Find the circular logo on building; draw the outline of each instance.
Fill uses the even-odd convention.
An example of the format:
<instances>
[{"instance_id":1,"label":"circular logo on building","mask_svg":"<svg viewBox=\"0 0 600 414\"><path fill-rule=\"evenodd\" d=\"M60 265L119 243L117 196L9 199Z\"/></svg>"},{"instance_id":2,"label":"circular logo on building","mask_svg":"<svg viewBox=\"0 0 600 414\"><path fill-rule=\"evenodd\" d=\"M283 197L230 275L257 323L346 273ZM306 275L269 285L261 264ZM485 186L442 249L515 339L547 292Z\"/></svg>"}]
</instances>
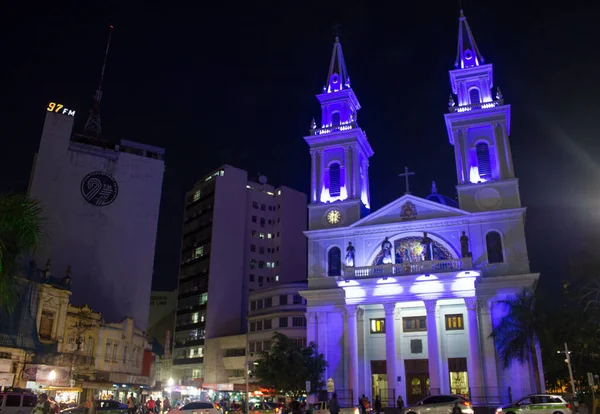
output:
<instances>
[{"instance_id":1,"label":"circular logo on building","mask_svg":"<svg viewBox=\"0 0 600 414\"><path fill-rule=\"evenodd\" d=\"M81 192L84 199L89 203L96 206L105 206L111 204L116 198L118 194L118 185L115 179L110 175L104 172L98 171L89 174L81 181Z\"/></svg>"}]
</instances>

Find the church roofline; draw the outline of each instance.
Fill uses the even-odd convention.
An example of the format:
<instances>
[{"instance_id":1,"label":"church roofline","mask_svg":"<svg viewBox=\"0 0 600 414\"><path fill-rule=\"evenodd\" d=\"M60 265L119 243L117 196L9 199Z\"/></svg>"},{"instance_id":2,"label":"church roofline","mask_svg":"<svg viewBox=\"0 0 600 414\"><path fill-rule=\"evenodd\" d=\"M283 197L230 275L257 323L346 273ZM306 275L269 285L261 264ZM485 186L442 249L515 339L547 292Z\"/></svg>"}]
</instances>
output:
<instances>
[{"instance_id":1,"label":"church roofline","mask_svg":"<svg viewBox=\"0 0 600 414\"><path fill-rule=\"evenodd\" d=\"M323 90L328 93L336 92L330 87L339 82L340 88L338 90L350 89L350 80L346 66L341 44L337 35L335 39L326 83ZM338 78L336 82L336 74Z\"/></svg>"}]
</instances>

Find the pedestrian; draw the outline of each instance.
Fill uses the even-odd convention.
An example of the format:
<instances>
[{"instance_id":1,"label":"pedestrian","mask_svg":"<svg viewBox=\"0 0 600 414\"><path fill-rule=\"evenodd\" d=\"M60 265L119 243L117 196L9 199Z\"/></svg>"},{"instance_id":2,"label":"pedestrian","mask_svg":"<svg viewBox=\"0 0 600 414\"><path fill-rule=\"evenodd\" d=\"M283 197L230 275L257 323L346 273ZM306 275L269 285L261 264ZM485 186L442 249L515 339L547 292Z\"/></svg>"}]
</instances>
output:
<instances>
[{"instance_id":1,"label":"pedestrian","mask_svg":"<svg viewBox=\"0 0 600 414\"><path fill-rule=\"evenodd\" d=\"M397 406L399 410L403 410L404 408L404 404L403 399L401 395L399 395L397 401Z\"/></svg>"},{"instance_id":2,"label":"pedestrian","mask_svg":"<svg viewBox=\"0 0 600 414\"><path fill-rule=\"evenodd\" d=\"M455 403L455 404L452 410L452 414L462 414L462 411L460 407L459 408L459 403Z\"/></svg>"},{"instance_id":3,"label":"pedestrian","mask_svg":"<svg viewBox=\"0 0 600 414\"><path fill-rule=\"evenodd\" d=\"M85 414L95 414L96 410L95 409L95 404L94 397L95 396L91 395L84 405L84 408Z\"/></svg>"},{"instance_id":4,"label":"pedestrian","mask_svg":"<svg viewBox=\"0 0 600 414\"><path fill-rule=\"evenodd\" d=\"M155 401L153 399L151 395L149 398L149 399L146 404L146 407L149 413L153 414L155 413L156 405Z\"/></svg>"},{"instance_id":5,"label":"pedestrian","mask_svg":"<svg viewBox=\"0 0 600 414\"><path fill-rule=\"evenodd\" d=\"M161 402L160 398L157 398L155 408L155 412L156 414L160 414L161 412Z\"/></svg>"},{"instance_id":6,"label":"pedestrian","mask_svg":"<svg viewBox=\"0 0 600 414\"><path fill-rule=\"evenodd\" d=\"M377 395L375 401L374 406L376 413L376 414L380 414L382 406L380 397L381 396Z\"/></svg>"},{"instance_id":7,"label":"pedestrian","mask_svg":"<svg viewBox=\"0 0 600 414\"><path fill-rule=\"evenodd\" d=\"M134 396L133 393L130 393L130 395L127 400L128 412L128 414L135 414L136 408L136 401Z\"/></svg>"},{"instance_id":8,"label":"pedestrian","mask_svg":"<svg viewBox=\"0 0 600 414\"><path fill-rule=\"evenodd\" d=\"M49 403L47 394L43 393L38 397L38 402L34 409L32 410L32 414L50 414L51 406L50 401Z\"/></svg>"},{"instance_id":9,"label":"pedestrian","mask_svg":"<svg viewBox=\"0 0 600 414\"><path fill-rule=\"evenodd\" d=\"M360 413L362 414L366 414L365 408L364 404L366 397L363 393L362 395L359 399L359 403Z\"/></svg>"},{"instance_id":10,"label":"pedestrian","mask_svg":"<svg viewBox=\"0 0 600 414\"><path fill-rule=\"evenodd\" d=\"M329 412L332 414L339 414L340 410L340 407L339 402L338 402L336 393L333 393L332 399L330 400L329 405Z\"/></svg>"},{"instance_id":11,"label":"pedestrian","mask_svg":"<svg viewBox=\"0 0 600 414\"><path fill-rule=\"evenodd\" d=\"M164 401L163 402L163 410L165 413L169 411L171 408L171 406L170 401L168 397L165 397Z\"/></svg>"}]
</instances>

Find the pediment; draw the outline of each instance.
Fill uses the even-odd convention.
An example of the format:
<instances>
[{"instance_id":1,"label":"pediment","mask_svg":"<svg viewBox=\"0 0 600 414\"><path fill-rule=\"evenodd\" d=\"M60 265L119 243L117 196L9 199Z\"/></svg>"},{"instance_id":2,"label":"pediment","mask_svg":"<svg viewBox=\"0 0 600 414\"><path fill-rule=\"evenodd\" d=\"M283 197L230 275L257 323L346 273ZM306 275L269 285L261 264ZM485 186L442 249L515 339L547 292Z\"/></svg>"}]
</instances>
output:
<instances>
[{"instance_id":1,"label":"pediment","mask_svg":"<svg viewBox=\"0 0 600 414\"><path fill-rule=\"evenodd\" d=\"M392 223L399 223L440 218L450 218L470 215L470 213L456 208L425 199L410 195L405 195L400 198L379 209L353 224L351 227L361 227Z\"/></svg>"}]
</instances>

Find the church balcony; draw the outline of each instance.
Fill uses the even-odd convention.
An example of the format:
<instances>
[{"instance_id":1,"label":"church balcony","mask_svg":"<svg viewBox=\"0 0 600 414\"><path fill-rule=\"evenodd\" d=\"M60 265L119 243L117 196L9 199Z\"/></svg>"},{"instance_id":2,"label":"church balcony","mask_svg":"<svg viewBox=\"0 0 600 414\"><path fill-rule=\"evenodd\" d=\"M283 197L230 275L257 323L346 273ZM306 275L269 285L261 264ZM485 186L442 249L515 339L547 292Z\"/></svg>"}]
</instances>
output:
<instances>
[{"instance_id":1,"label":"church balcony","mask_svg":"<svg viewBox=\"0 0 600 414\"><path fill-rule=\"evenodd\" d=\"M472 258L468 257L455 259L403 263L395 264L387 264L372 266L350 267L345 267L343 279L357 279L378 278L391 276L418 275L434 273L438 274L441 273L465 271L472 270Z\"/></svg>"},{"instance_id":2,"label":"church balcony","mask_svg":"<svg viewBox=\"0 0 600 414\"><path fill-rule=\"evenodd\" d=\"M358 127L357 122L352 122L334 126L328 126L320 128L310 129L310 136L318 135L322 135L337 132L343 131L347 131Z\"/></svg>"},{"instance_id":3,"label":"church balcony","mask_svg":"<svg viewBox=\"0 0 600 414\"><path fill-rule=\"evenodd\" d=\"M449 106L449 112L459 113L482 109L487 109L492 108L503 105L503 99L493 101L489 102L484 102L466 105L460 106Z\"/></svg>"}]
</instances>

